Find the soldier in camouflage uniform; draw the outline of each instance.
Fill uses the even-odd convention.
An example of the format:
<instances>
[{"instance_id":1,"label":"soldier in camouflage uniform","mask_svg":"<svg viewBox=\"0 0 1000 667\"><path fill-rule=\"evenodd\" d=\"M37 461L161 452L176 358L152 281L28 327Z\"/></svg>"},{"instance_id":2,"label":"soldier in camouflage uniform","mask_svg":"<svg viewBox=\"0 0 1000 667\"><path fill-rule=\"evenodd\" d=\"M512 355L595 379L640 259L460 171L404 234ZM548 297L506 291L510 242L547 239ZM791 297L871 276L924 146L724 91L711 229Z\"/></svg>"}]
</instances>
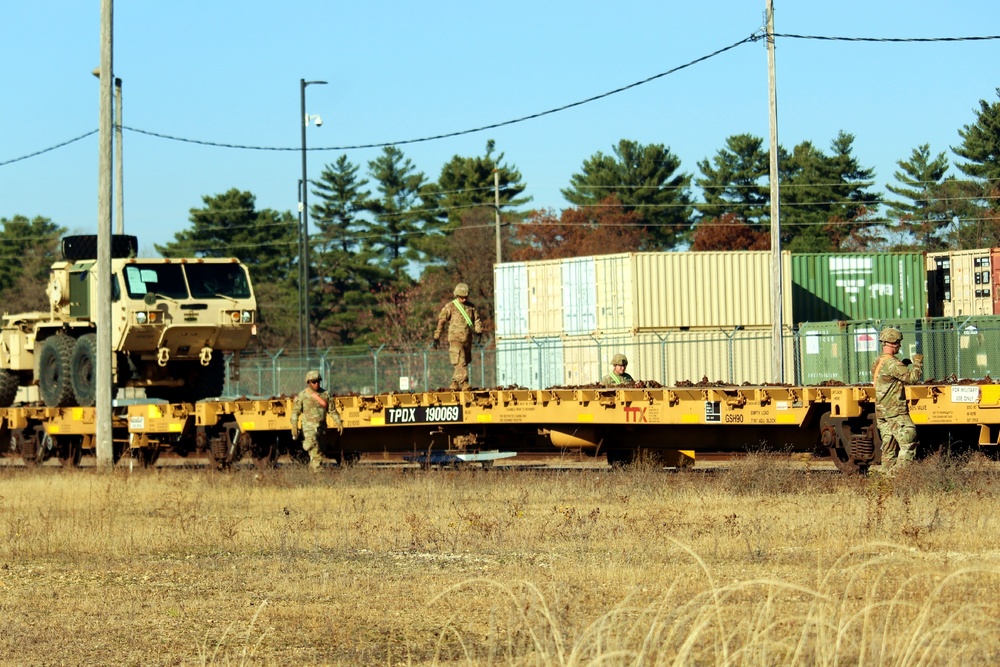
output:
<instances>
[{"instance_id":1,"label":"soldier in camouflage uniform","mask_svg":"<svg viewBox=\"0 0 1000 667\"><path fill-rule=\"evenodd\" d=\"M886 328L881 331L879 339L882 344L882 353L873 365L872 374L875 391L876 420L882 442L882 468L887 471L896 465L902 466L914 460L916 452L916 428L909 415L904 386L922 380L923 354L913 354L912 364L907 360L898 360L895 355L901 350L902 333L896 328Z\"/></svg>"},{"instance_id":2,"label":"soldier in camouflage uniform","mask_svg":"<svg viewBox=\"0 0 1000 667\"><path fill-rule=\"evenodd\" d=\"M613 369L612 373L604 377L600 383L605 387L612 387L626 383L634 382L634 378L626 372L628 361L625 355L620 353L614 355L611 361Z\"/></svg>"},{"instance_id":3,"label":"soldier in camouflage uniform","mask_svg":"<svg viewBox=\"0 0 1000 667\"><path fill-rule=\"evenodd\" d=\"M311 468L315 471L320 471L322 457L319 442L326 432L328 414L334 423L339 433L343 432L342 420L335 406L333 398L328 391L321 388L321 374L316 370L306 373L306 388L299 393L294 400L291 415L291 432L294 440L299 438L299 419L301 415L301 432L303 436L303 448L309 455Z\"/></svg>"},{"instance_id":4,"label":"soldier in camouflage uniform","mask_svg":"<svg viewBox=\"0 0 1000 667\"><path fill-rule=\"evenodd\" d=\"M472 341L473 335L482 335L482 326L478 311L474 305L468 301L469 289L468 284L460 283L454 289L455 299L446 304L441 310L434 336L434 347L440 345L440 338L447 324L447 338L450 362L454 367L451 390L469 389L468 374L468 366L471 360Z\"/></svg>"}]
</instances>

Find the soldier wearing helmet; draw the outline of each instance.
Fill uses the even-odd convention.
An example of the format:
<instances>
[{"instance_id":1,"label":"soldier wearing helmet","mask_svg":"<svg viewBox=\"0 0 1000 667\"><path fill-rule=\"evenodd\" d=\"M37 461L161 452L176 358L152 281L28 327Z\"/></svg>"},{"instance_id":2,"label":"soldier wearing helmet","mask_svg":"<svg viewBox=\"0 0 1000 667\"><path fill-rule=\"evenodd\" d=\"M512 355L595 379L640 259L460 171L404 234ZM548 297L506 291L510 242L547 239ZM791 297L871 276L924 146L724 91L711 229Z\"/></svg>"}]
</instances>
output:
<instances>
[{"instance_id":1,"label":"soldier wearing helmet","mask_svg":"<svg viewBox=\"0 0 1000 667\"><path fill-rule=\"evenodd\" d=\"M438 347L442 335L447 328L447 338L450 362L454 368L453 376L450 388L454 390L469 390L468 367L472 357L472 345L473 335L480 336L482 332L482 325L477 308L468 300L469 288L466 283L459 283L453 290L455 298L444 306L440 312L437 327L434 334L434 346Z\"/></svg>"},{"instance_id":2,"label":"soldier wearing helmet","mask_svg":"<svg viewBox=\"0 0 1000 667\"><path fill-rule=\"evenodd\" d=\"M875 392L875 405L876 421L882 441L882 469L890 471L896 466L902 466L914 460L916 453L916 428L909 414L905 392L905 385L921 381L923 372L923 354L914 354L912 360L899 360L896 356L900 349L903 337L899 329L888 327L880 332L879 339L882 344L882 353L872 366L872 375Z\"/></svg>"},{"instance_id":3,"label":"soldier wearing helmet","mask_svg":"<svg viewBox=\"0 0 1000 667\"><path fill-rule=\"evenodd\" d=\"M309 454L311 470L320 471L322 455L320 444L327 431L327 415L337 428L339 434L343 433L343 424L332 397L329 392L321 387L321 374L314 369L305 374L306 388L295 397L290 417L292 438L296 441L301 433L303 437L302 449ZM301 415L301 430L299 423Z\"/></svg>"},{"instance_id":4,"label":"soldier wearing helmet","mask_svg":"<svg viewBox=\"0 0 1000 667\"><path fill-rule=\"evenodd\" d=\"M602 380L601 384L605 387L612 387L635 381L626 371L628 360L624 354L618 353L613 356L611 361L612 369L612 373L605 376Z\"/></svg>"}]
</instances>

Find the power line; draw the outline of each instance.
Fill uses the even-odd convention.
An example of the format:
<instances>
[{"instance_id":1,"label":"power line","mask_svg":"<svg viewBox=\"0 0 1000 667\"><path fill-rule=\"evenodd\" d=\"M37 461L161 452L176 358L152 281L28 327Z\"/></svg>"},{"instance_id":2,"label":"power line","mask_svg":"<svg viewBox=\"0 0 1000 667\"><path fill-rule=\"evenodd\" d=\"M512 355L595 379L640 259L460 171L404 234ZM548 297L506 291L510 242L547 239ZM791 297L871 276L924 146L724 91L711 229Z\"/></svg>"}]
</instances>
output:
<instances>
[{"instance_id":1,"label":"power line","mask_svg":"<svg viewBox=\"0 0 1000 667\"><path fill-rule=\"evenodd\" d=\"M95 129L77 137L47 148L16 158L5 161L0 163L0 167L40 155L52 151L70 144L97 133L99 131Z\"/></svg>"},{"instance_id":2,"label":"power line","mask_svg":"<svg viewBox=\"0 0 1000 667\"><path fill-rule=\"evenodd\" d=\"M916 38L885 38L806 35L782 33L774 33L775 38L803 39L829 41L864 42L907 43L963 42L996 40L1000 39L1000 35L988 36L944 37Z\"/></svg>"}]
</instances>

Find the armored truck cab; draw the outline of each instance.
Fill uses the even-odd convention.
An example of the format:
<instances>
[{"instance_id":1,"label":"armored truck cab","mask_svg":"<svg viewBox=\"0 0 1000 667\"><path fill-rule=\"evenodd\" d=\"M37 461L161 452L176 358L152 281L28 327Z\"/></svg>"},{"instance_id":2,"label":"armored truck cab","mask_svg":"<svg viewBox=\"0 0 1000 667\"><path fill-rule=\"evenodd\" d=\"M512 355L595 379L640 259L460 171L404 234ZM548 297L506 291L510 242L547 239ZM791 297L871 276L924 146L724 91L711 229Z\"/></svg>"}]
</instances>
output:
<instances>
[{"instance_id":1,"label":"armored truck cab","mask_svg":"<svg viewBox=\"0 0 1000 667\"><path fill-rule=\"evenodd\" d=\"M4 315L0 332L0 407L12 405L19 387L36 386L40 398L48 407L93 406L96 398L95 374L98 326L110 326L114 379L115 387L142 387L148 397L177 401L192 401L220 396L225 385L226 355L231 353L230 374L239 377L239 352L247 347L257 328L256 302L247 268L236 259L136 259L136 238L116 235L112 244L112 319L107 323L98 321L96 247L96 237L66 237L62 243L65 260L53 264L46 292L51 311Z\"/></svg>"}]
</instances>

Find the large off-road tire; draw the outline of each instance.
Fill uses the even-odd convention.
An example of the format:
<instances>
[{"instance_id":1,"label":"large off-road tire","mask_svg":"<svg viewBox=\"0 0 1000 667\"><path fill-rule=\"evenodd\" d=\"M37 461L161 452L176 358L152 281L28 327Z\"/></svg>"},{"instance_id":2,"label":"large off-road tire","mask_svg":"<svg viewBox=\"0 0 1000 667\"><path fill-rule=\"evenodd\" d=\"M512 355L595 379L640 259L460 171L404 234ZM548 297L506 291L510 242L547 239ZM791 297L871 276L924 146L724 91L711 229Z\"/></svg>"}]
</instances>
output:
<instances>
[{"instance_id":1,"label":"large off-road tire","mask_svg":"<svg viewBox=\"0 0 1000 667\"><path fill-rule=\"evenodd\" d=\"M39 354L39 393L46 406L53 407L66 407L74 404L74 392L72 382L71 359L76 341L69 336L60 333L47 338L42 344Z\"/></svg>"},{"instance_id":2,"label":"large off-road tire","mask_svg":"<svg viewBox=\"0 0 1000 667\"><path fill-rule=\"evenodd\" d=\"M15 401L19 384L19 378L17 374L11 371L4 369L0 369L0 407L10 407Z\"/></svg>"},{"instance_id":3,"label":"large off-road tire","mask_svg":"<svg viewBox=\"0 0 1000 667\"><path fill-rule=\"evenodd\" d=\"M70 362L72 387L78 405L86 407L94 406L96 402L96 353L97 349L96 334L85 334L76 340Z\"/></svg>"}]
</instances>

